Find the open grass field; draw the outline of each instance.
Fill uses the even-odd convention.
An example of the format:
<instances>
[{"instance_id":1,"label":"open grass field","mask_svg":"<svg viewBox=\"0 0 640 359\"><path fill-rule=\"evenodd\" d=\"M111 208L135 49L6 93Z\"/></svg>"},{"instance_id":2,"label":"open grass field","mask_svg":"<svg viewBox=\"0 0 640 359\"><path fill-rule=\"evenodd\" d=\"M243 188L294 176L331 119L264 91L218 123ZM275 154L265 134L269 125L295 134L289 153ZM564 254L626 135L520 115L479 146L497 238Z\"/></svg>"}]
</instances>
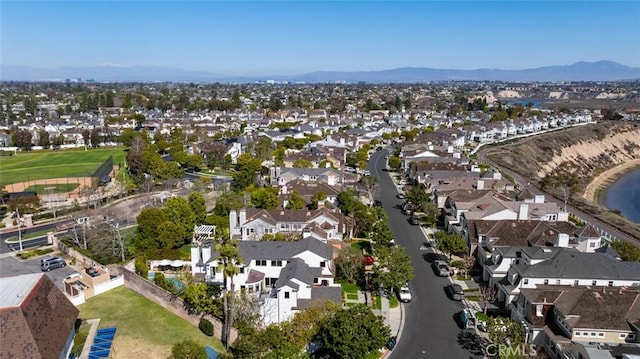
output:
<instances>
[{"instance_id":1,"label":"open grass field","mask_svg":"<svg viewBox=\"0 0 640 359\"><path fill-rule=\"evenodd\" d=\"M14 156L0 156L0 186L15 183L54 178L81 177L90 177L98 167L113 154L114 165L123 164L126 153L123 147L113 148L83 149L72 150L19 152Z\"/></svg>"},{"instance_id":2,"label":"open grass field","mask_svg":"<svg viewBox=\"0 0 640 359\"><path fill-rule=\"evenodd\" d=\"M117 332L113 345L112 358L135 358L164 359L170 355L172 344L190 338L203 345L208 345L219 351L223 351L221 342L217 338L205 336L198 328L146 298L127 288L121 286L98 296L92 297L79 307L81 319L101 318L99 328L110 327L117 327Z\"/></svg>"}]
</instances>

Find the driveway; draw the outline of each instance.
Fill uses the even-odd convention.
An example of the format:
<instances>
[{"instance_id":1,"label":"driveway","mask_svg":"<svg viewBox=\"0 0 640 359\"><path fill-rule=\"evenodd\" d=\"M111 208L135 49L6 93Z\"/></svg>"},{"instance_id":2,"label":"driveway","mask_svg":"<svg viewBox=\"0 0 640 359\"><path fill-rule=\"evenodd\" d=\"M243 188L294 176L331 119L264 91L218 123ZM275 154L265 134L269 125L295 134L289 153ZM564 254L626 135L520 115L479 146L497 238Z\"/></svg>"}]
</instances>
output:
<instances>
[{"instance_id":1,"label":"driveway","mask_svg":"<svg viewBox=\"0 0 640 359\"><path fill-rule=\"evenodd\" d=\"M435 256L428 242L419 226L410 225L408 218L396 206L401 203L401 199L395 198L398 192L387 171L384 157L388 154L387 150L375 152L371 157L368 168L373 176L377 176L379 180L379 186L375 198L381 200L389 221L389 226L395 236L396 244L404 247L412 262L414 270L414 278L409 284L412 294L412 301L404 305L405 323L398 343L390 355L391 359L418 358L474 358L479 356L463 349L459 341L463 332L455 319L457 314L463 307L462 303L449 300L443 288L450 283L449 279L436 276L431 266ZM476 353L483 348L472 348Z\"/></svg>"},{"instance_id":2,"label":"driveway","mask_svg":"<svg viewBox=\"0 0 640 359\"><path fill-rule=\"evenodd\" d=\"M37 273L43 273L40 269L40 261L43 256L28 259L23 261L17 259L13 256L0 258L0 278L8 277L26 274ZM78 273L68 265L67 266L52 270L49 272L44 272L54 283L59 288L64 291L64 287L63 280L71 274Z\"/></svg>"}]
</instances>

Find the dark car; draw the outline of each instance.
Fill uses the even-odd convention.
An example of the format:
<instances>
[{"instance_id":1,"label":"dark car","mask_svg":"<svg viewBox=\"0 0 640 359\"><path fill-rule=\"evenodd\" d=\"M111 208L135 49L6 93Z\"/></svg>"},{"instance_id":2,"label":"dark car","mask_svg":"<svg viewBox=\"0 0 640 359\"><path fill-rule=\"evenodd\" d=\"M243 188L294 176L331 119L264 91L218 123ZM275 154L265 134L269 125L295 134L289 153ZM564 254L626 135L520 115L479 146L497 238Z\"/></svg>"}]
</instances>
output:
<instances>
[{"instance_id":1,"label":"dark car","mask_svg":"<svg viewBox=\"0 0 640 359\"><path fill-rule=\"evenodd\" d=\"M409 220L410 224L414 225L418 225L420 224L419 219L417 216L413 215L412 215Z\"/></svg>"},{"instance_id":2,"label":"dark car","mask_svg":"<svg viewBox=\"0 0 640 359\"><path fill-rule=\"evenodd\" d=\"M387 343L387 347L389 350L393 350L396 344L397 340L396 336L392 336Z\"/></svg>"},{"instance_id":3,"label":"dark car","mask_svg":"<svg viewBox=\"0 0 640 359\"><path fill-rule=\"evenodd\" d=\"M382 207L382 201L380 200L375 200L374 202L374 206L377 207Z\"/></svg>"},{"instance_id":4,"label":"dark car","mask_svg":"<svg viewBox=\"0 0 640 359\"><path fill-rule=\"evenodd\" d=\"M452 300L460 301L465 298L464 297L464 293L463 289L459 284L451 283L445 289L447 293Z\"/></svg>"}]
</instances>

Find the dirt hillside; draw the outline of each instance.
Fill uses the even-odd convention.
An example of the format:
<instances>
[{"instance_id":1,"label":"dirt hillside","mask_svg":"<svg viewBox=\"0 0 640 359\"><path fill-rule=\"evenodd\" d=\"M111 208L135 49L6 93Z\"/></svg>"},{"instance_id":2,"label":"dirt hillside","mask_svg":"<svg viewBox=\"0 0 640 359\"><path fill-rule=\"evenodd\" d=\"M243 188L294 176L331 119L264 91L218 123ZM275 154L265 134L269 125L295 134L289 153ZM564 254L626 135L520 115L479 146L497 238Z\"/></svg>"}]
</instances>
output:
<instances>
[{"instance_id":1,"label":"dirt hillside","mask_svg":"<svg viewBox=\"0 0 640 359\"><path fill-rule=\"evenodd\" d=\"M534 181L538 181L557 168L562 168L580 179L580 184L584 188L598 175L608 169L640 158L640 125L627 123L598 123L531 138L512 145L508 145L489 153L491 159L521 173Z\"/></svg>"}]
</instances>

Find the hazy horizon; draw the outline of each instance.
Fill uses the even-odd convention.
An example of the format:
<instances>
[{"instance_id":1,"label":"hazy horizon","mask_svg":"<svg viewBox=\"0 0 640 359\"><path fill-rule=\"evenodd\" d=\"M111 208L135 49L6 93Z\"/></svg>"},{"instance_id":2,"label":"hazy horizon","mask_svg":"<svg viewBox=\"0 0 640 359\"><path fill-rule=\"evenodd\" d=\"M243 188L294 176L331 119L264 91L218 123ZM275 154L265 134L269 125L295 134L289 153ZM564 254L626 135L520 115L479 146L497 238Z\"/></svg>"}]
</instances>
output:
<instances>
[{"instance_id":1,"label":"hazy horizon","mask_svg":"<svg viewBox=\"0 0 640 359\"><path fill-rule=\"evenodd\" d=\"M63 67L88 67L101 65L159 67L235 76L272 75L293 75L319 71L375 71L411 67L464 70L485 69L516 70L606 60L632 67L640 67L640 2L565 1L561 2L536 1L458 2L413 1L409 2L357 1L222 2L214 1L177 2L173 1L147 2L109 1L10 1L1 2L1 64L48 69Z\"/></svg>"}]
</instances>

